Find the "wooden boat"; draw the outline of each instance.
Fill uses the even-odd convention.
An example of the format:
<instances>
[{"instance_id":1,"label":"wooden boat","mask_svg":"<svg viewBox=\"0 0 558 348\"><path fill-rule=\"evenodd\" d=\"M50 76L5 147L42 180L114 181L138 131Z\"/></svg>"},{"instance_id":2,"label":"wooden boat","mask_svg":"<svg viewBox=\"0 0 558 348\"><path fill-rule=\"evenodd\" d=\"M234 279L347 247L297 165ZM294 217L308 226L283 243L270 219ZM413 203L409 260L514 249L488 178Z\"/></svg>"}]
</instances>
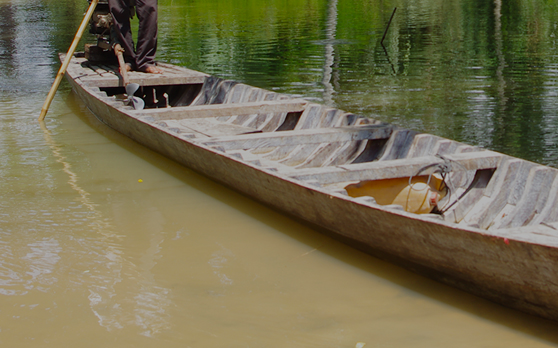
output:
<instances>
[{"instance_id":1,"label":"wooden boat","mask_svg":"<svg viewBox=\"0 0 558 348\"><path fill-rule=\"evenodd\" d=\"M104 123L141 144L267 205L310 223L338 239L368 253L429 277L507 306L558 321L558 170L552 168L428 134L423 134L314 103L168 64L159 64L164 73L160 75L130 73L130 80L143 86L136 95L145 101L145 110L135 110L122 96L125 90L114 66L96 65L76 56L72 58L66 74L75 91L91 111ZM384 184L390 180L413 183L413 179L438 177L432 172L442 173L446 196L428 214L418 214L406 211L402 204L377 203L383 198L347 193L369 185Z\"/></svg>"}]
</instances>

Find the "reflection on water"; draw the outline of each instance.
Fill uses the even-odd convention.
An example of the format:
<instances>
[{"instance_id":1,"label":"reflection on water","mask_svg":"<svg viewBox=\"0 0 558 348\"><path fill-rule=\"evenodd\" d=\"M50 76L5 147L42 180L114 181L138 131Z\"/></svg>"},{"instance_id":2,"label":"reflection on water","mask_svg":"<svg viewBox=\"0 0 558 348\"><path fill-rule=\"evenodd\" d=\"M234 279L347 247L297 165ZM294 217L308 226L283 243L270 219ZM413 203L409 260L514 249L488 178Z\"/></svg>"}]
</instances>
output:
<instances>
[{"instance_id":1,"label":"reflection on water","mask_svg":"<svg viewBox=\"0 0 558 348\"><path fill-rule=\"evenodd\" d=\"M433 282L353 250L144 149L100 124L63 84L52 105L44 128L35 122L57 67L56 52L66 50L88 2L84 0L36 1L0 1L0 269L0 342L3 346L218 347L354 347L357 342L367 342L366 347L545 347L558 346L557 324L512 311ZM518 153L534 160L556 163L555 103L558 65L554 60L555 10L545 2L401 1L271 0L264 6L254 0L239 3L222 0L161 0L161 59L227 77L302 96L422 130ZM385 42L387 56L378 42L394 7L399 8Z\"/></svg>"},{"instance_id":2,"label":"reflection on water","mask_svg":"<svg viewBox=\"0 0 558 348\"><path fill-rule=\"evenodd\" d=\"M334 87L331 80L332 78L333 68L335 57L335 53L333 45L335 38L337 23L337 7L338 3L337 0L331 0L329 3L329 11L326 24L327 25L326 32L325 57L324 62L322 83L324 87L323 98L323 103L329 106L333 106L333 101Z\"/></svg>"},{"instance_id":3,"label":"reflection on water","mask_svg":"<svg viewBox=\"0 0 558 348\"><path fill-rule=\"evenodd\" d=\"M258 6L255 1L232 5L220 0L183 2L166 0L162 15L172 19L162 25L164 33L160 58L214 74L301 96L411 128L486 147L546 164L558 165L556 107L556 28L558 4L549 2L451 0L395 1L293 1L286 5L284 1L274 0L266 7ZM385 50L379 44L394 7L398 9L384 42ZM335 76L332 90L330 75Z\"/></svg>"}]
</instances>

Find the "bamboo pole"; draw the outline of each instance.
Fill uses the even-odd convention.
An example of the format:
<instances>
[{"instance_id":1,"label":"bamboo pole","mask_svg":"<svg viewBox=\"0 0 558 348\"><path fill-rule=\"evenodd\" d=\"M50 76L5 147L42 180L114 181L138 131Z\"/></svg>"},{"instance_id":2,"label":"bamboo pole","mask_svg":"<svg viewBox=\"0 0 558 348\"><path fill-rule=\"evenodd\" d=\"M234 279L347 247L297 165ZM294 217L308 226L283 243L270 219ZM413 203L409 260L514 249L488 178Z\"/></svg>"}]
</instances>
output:
<instances>
[{"instance_id":1,"label":"bamboo pole","mask_svg":"<svg viewBox=\"0 0 558 348\"><path fill-rule=\"evenodd\" d=\"M59 70L55 80L45 101L41 110L41 113L38 119L39 121L43 121L47 113L51 103L57 90L64 75L72 57L89 21L91 18L99 0L92 0L88 10L86 13L82 22L66 55L63 63Z\"/></svg>"}]
</instances>

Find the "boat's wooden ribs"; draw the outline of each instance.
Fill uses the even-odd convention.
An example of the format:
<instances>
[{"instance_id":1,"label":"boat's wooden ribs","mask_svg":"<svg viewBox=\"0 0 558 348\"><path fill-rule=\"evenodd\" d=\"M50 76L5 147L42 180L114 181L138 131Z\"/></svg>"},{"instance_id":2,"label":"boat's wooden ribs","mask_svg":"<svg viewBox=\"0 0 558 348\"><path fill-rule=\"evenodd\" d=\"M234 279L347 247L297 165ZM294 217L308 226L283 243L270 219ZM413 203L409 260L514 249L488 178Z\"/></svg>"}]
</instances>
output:
<instances>
[{"instance_id":1,"label":"boat's wooden ribs","mask_svg":"<svg viewBox=\"0 0 558 348\"><path fill-rule=\"evenodd\" d=\"M490 228L506 228L522 226L534 219L541 211L547 202L552 184L556 177L557 171L551 168L540 166L533 167L529 174L523 195L514 204L510 204L507 210L509 214L499 214Z\"/></svg>"},{"instance_id":2,"label":"boat's wooden ribs","mask_svg":"<svg viewBox=\"0 0 558 348\"><path fill-rule=\"evenodd\" d=\"M381 161L388 160L393 160L407 157L408 152L414 141L415 135L419 134L415 131L401 129L396 131L393 135L388 141L385 147L383 154L380 159Z\"/></svg>"},{"instance_id":3,"label":"boat's wooden ribs","mask_svg":"<svg viewBox=\"0 0 558 348\"><path fill-rule=\"evenodd\" d=\"M530 225L536 225L542 223L549 223L558 221L558 175L551 185L546 187L548 192L548 196L545 202L538 202L536 209L537 213L531 221Z\"/></svg>"},{"instance_id":4,"label":"boat's wooden ribs","mask_svg":"<svg viewBox=\"0 0 558 348\"><path fill-rule=\"evenodd\" d=\"M365 125L367 126L347 127L325 128L279 132L249 134L208 139L203 139L203 144L207 146L220 146L227 150L240 149L253 149L282 146L306 144L313 144L356 141L374 139L384 139L390 137L394 126L378 125Z\"/></svg>"},{"instance_id":5,"label":"boat's wooden ribs","mask_svg":"<svg viewBox=\"0 0 558 348\"><path fill-rule=\"evenodd\" d=\"M310 129L317 128L320 122L323 115L325 115L324 111L325 107L321 105L317 104L313 104L306 109L301 116L300 119L295 128L295 130Z\"/></svg>"},{"instance_id":6,"label":"boat's wooden ribs","mask_svg":"<svg viewBox=\"0 0 558 348\"><path fill-rule=\"evenodd\" d=\"M296 170L286 174L291 177L303 181L316 181L322 184L331 184L335 183L368 180L375 180L391 178L406 177L416 175L420 170L429 165L440 164L444 164L444 160L436 156L421 157L391 160L354 164L341 165L335 167L315 168ZM445 156L449 161L459 164L453 168L456 170L476 170L496 168L505 156L501 154L490 151L481 151L447 155Z\"/></svg>"},{"instance_id":7,"label":"boat's wooden ribs","mask_svg":"<svg viewBox=\"0 0 558 348\"><path fill-rule=\"evenodd\" d=\"M174 120L194 118L202 118L230 116L290 112L299 112L303 111L307 104L305 100L293 99L291 100L268 101L241 103L203 105L180 107L152 109L131 112L130 114L138 117L148 115L152 117L156 120Z\"/></svg>"},{"instance_id":8,"label":"boat's wooden ribs","mask_svg":"<svg viewBox=\"0 0 558 348\"><path fill-rule=\"evenodd\" d=\"M480 170L475 172L475 176L469 188L458 188L456 193L454 192L450 202L446 203L447 205L440 208L444 210L447 206L448 208L444 215L444 219L449 222L458 223L474 208L476 203L482 198L486 187L489 183L493 175L493 171L489 170ZM466 194L463 197L462 195L467 190ZM455 201L459 198L458 202Z\"/></svg>"},{"instance_id":9,"label":"boat's wooden ribs","mask_svg":"<svg viewBox=\"0 0 558 348\"><path fill-rule=\"evenodd\" d=\"M547 201L554 202L557 170L518 159L511 158L501 165L479 199L475 203L474 207L468 212L449 220L466 225L490 230L522 226L528 224L533 221L539 223L550 216L548 207L555 207L555 204L548 204Z\"/></svg>"}]
</instances>

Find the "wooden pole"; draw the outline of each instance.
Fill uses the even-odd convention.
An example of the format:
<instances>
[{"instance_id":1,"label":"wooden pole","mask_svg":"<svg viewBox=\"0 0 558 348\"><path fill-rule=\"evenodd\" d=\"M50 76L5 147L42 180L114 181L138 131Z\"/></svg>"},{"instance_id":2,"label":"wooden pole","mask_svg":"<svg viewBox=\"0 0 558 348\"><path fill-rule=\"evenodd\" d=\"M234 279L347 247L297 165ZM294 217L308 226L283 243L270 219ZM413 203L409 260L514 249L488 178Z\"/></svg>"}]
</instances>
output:
<instances>
[{"instance_id":1,"label":"wooden pole","mask_svg":"<svg viewBox=\"0 0 558 348\"><path fill-rule=\"evenodd\" d=\"M41 113L38 119L39 121L43 121L48 111L50 105L69 64L72 57L87 25L91 18L99 0L92 0L88 10L81 24L67 53L63 63L59 70L55 80L45 101L41 110Z\"/></svg>"},{"instance_id":2,"label":"wooden pole","mask_svg":"<svg viewBox=\"0 0 558 348\"><path fill-rule=\"evenodd\" d=\"M122 78L123 85L126 86L129 84L129 80L125 61L123 55L124 50L121 46L120 44L115 44L113 49L118 59L119 65L119 71Z\"/></svg>"}]
</instances>

